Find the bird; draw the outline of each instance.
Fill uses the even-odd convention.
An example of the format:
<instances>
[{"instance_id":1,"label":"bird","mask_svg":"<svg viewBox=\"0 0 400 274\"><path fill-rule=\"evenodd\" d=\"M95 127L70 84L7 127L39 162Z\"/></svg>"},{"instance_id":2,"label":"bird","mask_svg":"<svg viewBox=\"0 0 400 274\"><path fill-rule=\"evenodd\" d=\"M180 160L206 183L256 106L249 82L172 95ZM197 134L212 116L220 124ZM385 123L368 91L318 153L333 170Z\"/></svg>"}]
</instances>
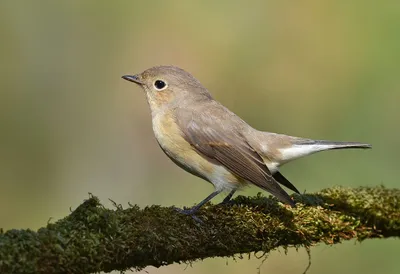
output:
<instances>
[{"instance_id":1,"label":"bird","mask_svg":"<svg viewBox=\"0 0 400 274\"><path fill-rule=\"evenodd\" d=\"M194 216L201 207L222 192L228 193L222 203L229 203L235 192L247 185L254 185L270 193L283 203L292 206L296 206L294 202L282 186L300 194L297 188L279 172L279 167L291 161L314 153L328 150L357 148L362 149L372 148L371 144L356 142L342 142L310 139L257 130L213 98L208 90L191 74L176 66L154 66L141 73L121 76L123 79L134 83L141 87L145 94L151 111L153 132L158 143L162 150L174 163L188 172L205 180L214 185L214 191L198 204L188 209L179 209L181 213Z\"/></svg>"}]
</instances>

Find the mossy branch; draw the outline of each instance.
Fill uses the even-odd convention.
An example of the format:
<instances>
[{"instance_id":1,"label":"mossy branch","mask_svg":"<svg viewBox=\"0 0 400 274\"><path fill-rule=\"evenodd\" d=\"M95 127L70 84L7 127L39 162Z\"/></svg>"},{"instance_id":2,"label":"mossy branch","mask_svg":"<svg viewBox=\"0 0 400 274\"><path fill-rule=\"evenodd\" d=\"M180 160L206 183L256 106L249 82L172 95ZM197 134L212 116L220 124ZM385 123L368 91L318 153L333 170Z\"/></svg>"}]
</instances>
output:
<instances>
[{"instance_id":1,"label":"mossy branch","mask_svg":"<svg viewBox=\"0 0 400 274\"><path fill-rule=\"evenodd\" d=\"M204 222L196 222L190 217L181 214L170 208L152 206L141 209L136 205L126 209L117 205L115 210L105 209L96 197L91 197L68 216L35 232L31 230L11 230L0 233L0 273L89 273L115 270L140 269L150 265L158 267L176 262L186 262L211 257L232 256L239 254L259 251L266 253L279 247L309 247L318 243L334 244L349 239L400 237L400 190L381 187L361 187L356 189L342 188L327 189L315 194L306 194L294 197L298 203L296 208L285 207L274 200L260 195L250 198L239 196L233 205L206 205L197 216Z\"/></svg>"}]
</instances>

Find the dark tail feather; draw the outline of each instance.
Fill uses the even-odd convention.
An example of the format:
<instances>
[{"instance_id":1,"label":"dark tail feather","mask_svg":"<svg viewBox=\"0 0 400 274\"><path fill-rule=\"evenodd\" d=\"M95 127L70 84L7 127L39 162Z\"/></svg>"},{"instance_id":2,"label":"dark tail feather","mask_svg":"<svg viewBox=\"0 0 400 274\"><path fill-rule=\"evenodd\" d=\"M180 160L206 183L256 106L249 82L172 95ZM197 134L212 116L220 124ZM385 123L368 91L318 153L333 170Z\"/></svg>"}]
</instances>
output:
<instances>
[{"instance_id":1,"label":"dark tail feather","mask_svg":"<svg viewBox=\"0 0 400 274\"><path fill-rule=\"evenodd\" d=\"M284 186L297 193L300 194L300 193L294 185L279 172L277 172L273 174L274 179L278 182Z\"/></svg>"},{"instance_id":2,"label":"dark tail feather","mask_svg":"<svg viewBox=\"0 0 400 274\"><path fill-rule=\"evenodd\" d=\"M371 144L356 142L343 142L320 140L307 140L309 141L302 142L299 144L310 145L315 145L326 146L326 150L337 149L350 149L355 148L364 149L368 149L373 148Z\"/></svg>"}]
</instances>

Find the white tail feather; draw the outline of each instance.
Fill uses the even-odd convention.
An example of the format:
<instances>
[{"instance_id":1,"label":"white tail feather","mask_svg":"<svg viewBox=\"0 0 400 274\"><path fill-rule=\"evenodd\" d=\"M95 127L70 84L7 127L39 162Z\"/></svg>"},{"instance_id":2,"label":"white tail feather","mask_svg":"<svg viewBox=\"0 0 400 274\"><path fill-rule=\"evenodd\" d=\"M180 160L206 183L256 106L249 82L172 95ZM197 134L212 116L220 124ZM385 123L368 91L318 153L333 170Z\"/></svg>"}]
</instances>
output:
<instances>
[{"instance_id":1,"label":"white tail feather","mask_svg":"<svg viewBox=\"0 0 400 274\"><path fill-rule=\"evenodd\" d=\"M305 156L318 152L327 150L336 149L360 148L371 148L371 145L367 144L360 143L342 142L318 141L313 141L313 143L296 144L290 147L278 150L281 152L282 158L281 157L282 162L286 162Z\"/></svg>"}]
</instances>

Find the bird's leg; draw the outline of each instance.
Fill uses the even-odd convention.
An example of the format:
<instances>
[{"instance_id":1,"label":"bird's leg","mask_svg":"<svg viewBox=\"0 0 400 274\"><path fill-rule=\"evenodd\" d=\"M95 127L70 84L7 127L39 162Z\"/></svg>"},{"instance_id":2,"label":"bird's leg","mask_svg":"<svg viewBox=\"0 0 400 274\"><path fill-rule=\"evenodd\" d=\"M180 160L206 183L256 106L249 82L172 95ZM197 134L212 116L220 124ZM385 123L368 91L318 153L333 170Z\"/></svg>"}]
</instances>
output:
<instances>
[{"instance_id":1,"label":"bird's leg","mask_svg":"<svg viewBox=\"0 0 400 274\"><path fill-rule=\"evenodd\" d=\"M221 203L222 204L229 204L231 201L232 196L233 196L236 191L235 189L233 190L230 191L230 192L224 199Z\"/></svg>"},{"instance_id":2,"label":"bird's leg","mask_svg":"<svg viewBox=\"0 0 400 274\"><path fill-rule=\"evenodd\" d=\"M208 196L198 204L193 207L189 209L182 209L176 208L177 211L186 215L190 215L194 217L196 216L193 216L202 206L213 198L221 192L221 190L216 190Z\"/></svg>"}]
</instances>

